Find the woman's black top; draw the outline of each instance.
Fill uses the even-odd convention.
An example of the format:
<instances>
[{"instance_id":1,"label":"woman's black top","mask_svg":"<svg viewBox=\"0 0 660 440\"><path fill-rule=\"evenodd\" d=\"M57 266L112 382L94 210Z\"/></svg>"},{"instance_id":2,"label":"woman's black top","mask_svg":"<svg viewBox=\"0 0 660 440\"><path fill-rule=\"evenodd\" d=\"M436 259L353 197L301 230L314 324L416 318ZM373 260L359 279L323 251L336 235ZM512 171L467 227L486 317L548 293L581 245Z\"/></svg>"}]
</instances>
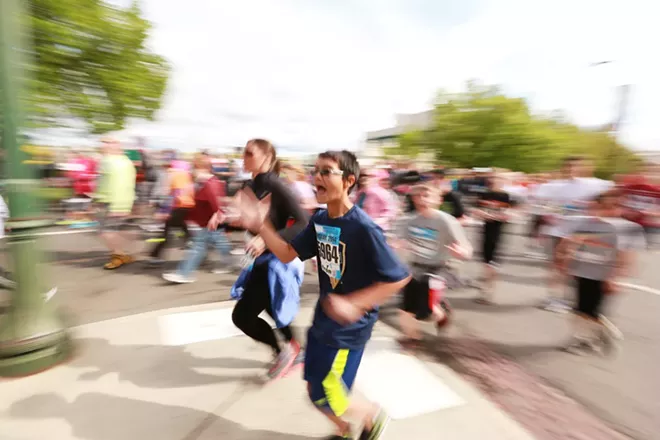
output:
<instances>
[{"instance_id":1,"label":"woman's black top","mask_svg":"<svg viewBox=\"0 0 660 440\"><path fill-rule=\"evenodd\" d=\"M294 194L280 178L274 173L270 172L257 175L254 179L246 182L245 186L250 187L259 201L271 193L271 202L269 214L269 218L271 222L283 239L289 242L308 225L308 217L305 211L301 207L297 199ZM291 219L293 222L290 227L286 227Z\"/></svg>"}]
</instances>

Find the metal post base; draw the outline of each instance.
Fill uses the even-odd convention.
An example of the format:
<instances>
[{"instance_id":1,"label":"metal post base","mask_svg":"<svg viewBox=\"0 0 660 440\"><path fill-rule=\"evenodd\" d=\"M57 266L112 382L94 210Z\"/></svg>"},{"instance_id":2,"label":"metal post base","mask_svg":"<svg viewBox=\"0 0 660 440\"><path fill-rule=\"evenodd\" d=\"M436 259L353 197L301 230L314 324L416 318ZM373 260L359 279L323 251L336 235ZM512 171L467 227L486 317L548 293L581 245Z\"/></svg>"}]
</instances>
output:
<instances>
[{"instance_id":1,"label":"metal post base","mask_svg":"<svg viewBox=\"0 0 660 440\"><path fill-rule=\"evenodd\" d=\"M34 374L57 365L65 360L72 354L73 344L67 331L64 317L59 314L49 302L58 289L54 288L50 290L36 307L11 306L6 314L0 317L0 377L19 377Z\"/></svg>"},{"instance_id":2,"label":"metal post base","mask_svg":"<svg viewBox=\"0 0 660 440\"><path fill-rule=\"evenodd\" d=\"M23 353L8 357L0 357L0 377L17 378L35 374L53 367L60 364L70 358L73 351L73 346L66 333L62 333L62 338L53 345L49 346L25 353Z\"/></svg>"}]
</instances>

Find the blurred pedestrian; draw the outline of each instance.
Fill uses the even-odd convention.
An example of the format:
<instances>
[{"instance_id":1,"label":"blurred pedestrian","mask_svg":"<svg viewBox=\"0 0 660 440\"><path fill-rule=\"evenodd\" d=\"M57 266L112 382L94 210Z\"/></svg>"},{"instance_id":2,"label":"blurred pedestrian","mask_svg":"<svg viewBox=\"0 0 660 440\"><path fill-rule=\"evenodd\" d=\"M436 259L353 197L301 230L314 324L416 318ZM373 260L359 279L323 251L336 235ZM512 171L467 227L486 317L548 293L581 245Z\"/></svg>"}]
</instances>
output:
<instances>
[{"instance_id":1,"label":"blurred pedestrian","mask_svg":"<svg viewBox=\"0 0 660 440\"><path fill-rule=\"evenodd\" d=\"M621 332L604 316L604 310L611 295L616 292L617 281L621 278L628 276L634 264L634 252L643 249L645 244L642 226L621 218L621 198L616 192L609 192L596 197L588 209L586 216L566 218L561 227L561 241L557 248L557 255L560 269L574 280L577 299L572 322L573 338L565 348L570 352L580 354L587 352L602 351L614 353L618 348L618 343L622 338Z\"/></svg>"},{"instance_id":2,"label":"blurred pedestrian","mask_svg":"<svg viewBox=\"0 0 660 440\"><path fill-rule=\"evenodd\" d=\"M486 192L482 193L477 203L476 216L484 222L482 230L482 251L484 266L484 272L483 283L481 287L481 295L477 298L477 302L487 305L492 304L494 289L498 271L499 255L503 230L509 219L512 203L510 195L502 189L501 181L498 175L493 173L486 180L487 188Z\"/></svg>"},{"instance_id":3,"label":"blurred pedestrian","mask_svg":"<svg viewBox=\"0 0 660 440\"><path fill-rule=\"evenodd\" d=\"M281 378L294 366L302 364L300 340L295 337L291 324L299 308L299 289L304 273L304 265L299 261L286 264L282 262L267 248L259 230L247 230L251 237L246 246L247 257L244 270L234 288L239 299L232 314L233 323L248 336L272 349L274 358L267 375L272 379ZM270 200L267 216L269 222L286 241L292 240L308 225L308 217L293 193L279 177L280 165L274 146L268 140L255 139L248 141L243 152L245 171L251 173L252 177L238 198L250 193L252 198ZM278 340L270 325L259 316L265 310L277 323L278 330L284 339L284 345ZM303 273L298 273L297 266L301 267Z\"/></svg>"},{"instance_id":4,"label":"blurred pedestrian","mask_svg":"<svg viewBox=\"0 0 660 440\"><path fill-rule=\"evenodd\" d=\"M195 189L191 174L186 163L182 161L171 160L168 175L169 189L172 202L172 209L167 219L159 241L151 251L148 262L151 264L162 264L164 260L161 257L163 251L166 247L170 239L170 235L173 229L178 228L182 230L184 234L185 241L188 242L191 236L187 226L186 221L190 211L194 206L194 201Z\"/></svg>"},{"instance_id":5,"label":"blurred pedestrian","mask_svg":"<svg viewBox=\"0 0 660 440\"><path fill-rule=\"evenodd\" d=\"M212 172L212 165L210 157L204 154L199 154L195 160L194 166L195 184L194 205L188 212L186 218L201 228L193 237L191 245L184 260L180 263L176 272L163 274L163 278L167 281L179 284L195 282L194 273L206 256L208 246L212 244L224 259L223 264L227 266L230 249L230 245L224 230L216 226L224 221L223 200L226 194L224 184ZM220 273L219 269L214 273Z\"/></svg>"},{"instance_id":6,"label":"blurred pedestrian","mask_svg":"<svg viewBox=\"0 0 660 440\"><path fill-rule=\"evenodd\" d=\"M388 191L379 184L380 176L376 170L366 169L361 172L359 181L358 190L352 198L355 204L369 215L375 223L388 233L396 218L398 211L397 205L392 199Z\"/></svg>"},{"instance_id":7,"label":"blurred pedestrian","mask_svg":"<svg viewBox=\"0 0 660 440\"><path fill-rule=\"evenodd\" d=\"M111 254L110 261L103 267L108 270L112 270L134 261L133 257L127 253L130 239L122 232L132 211L135 198L135 166L122 150L121 145L115 138L103 138L102 143L103 158L100 167L99 180L95 197L98 204L98 218L100 235Z\"/></svg>"}]
</instances>

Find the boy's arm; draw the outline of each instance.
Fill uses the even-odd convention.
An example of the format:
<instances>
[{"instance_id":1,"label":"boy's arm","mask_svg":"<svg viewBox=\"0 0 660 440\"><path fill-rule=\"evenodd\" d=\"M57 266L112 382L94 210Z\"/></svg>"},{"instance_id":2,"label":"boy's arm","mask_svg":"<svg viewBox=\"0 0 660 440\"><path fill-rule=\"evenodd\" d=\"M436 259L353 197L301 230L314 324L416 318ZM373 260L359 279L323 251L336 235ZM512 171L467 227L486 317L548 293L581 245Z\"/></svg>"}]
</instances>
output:
<instances>
[{"instance_id":1,"label":"boy's arm","mask_svg":"<svg viewBox=\"0 0 660 440\"><path fill-rule=\"evenodd\" d=\"M345 325L356 322L360 319L368 312L378 306L382 305L389 298L402 289L410 280L412 276L408 275L404 278L395 282L378 282L367 287L347 295L330 294L324 298L322 303L325 311L331 319L341 324Z\"/></svg>"},{"instance_id":2,"label":"boy's arm","mask_svg":"<svg viewBox=\"0 0 660 440\"><path fill-rule=\"evenodd\" d=\"M289 263L298 257L298 253L290 243L283 239L275 229L270 221L266 220L264 224L260 230L258 235L262 238L266 246L278 259L284 263Z\"/></svg>"},{"instance_id":3,"label":"boy's arm","mask_svg":"<svg viewBox=\"0 0 660 440\"><path fill-rule=\"evenodd\" d=\"M290 241L302 231L308 223L309 218L306 213L302 208L296 197L289 187L282 182L278 180L275 181L272 189L278 196L275 200L283 205L286 212L289 212L294 222L291 226L285 227L277 231L278 235L285 239Z\"/></svg>"},{"instance_id":4,"label":"boy's arm","mask_svg":"<svg viewBox=\"0 0 660 440\"><path fill-rule=\"evenodd\" d=\"M449 249L457 258L466 259L472 258L473 252L473 248L459 220L451 216L448 216L449 230L452 238L452 242L449 247Z\"/></svg>"},{"instance_id":5,"label":"boy's arm","mask_svg":"<svg viewBox=\"0 0 660 440\"><path fill-rule=\"evenodd\" d=\"M378 229L367 227L364 231L364 253L371 256L373 263L374 279L376 283L347 295L348 300L364 312L380 305L407 285L411 278L409 271L400 261L393 250L387 243L382 231Z\"/></svg>"},{"instance_id":6,"label":"boy's arm","mask_svg":"<svg viewBox=\"0 0 660 440\"><path fill-rule=\"evenodd\" d=\"M240 222L244 228L260 236L267 248L283 263L288 263L298 257L303 260L311 258L316 252L316 237L314 224L310 221L304 229L289 243L281 237L267 217L271 201L270 194L259 201L250 189L246 188L238 193L235 200L235 206L239 215Z\"/></svg>"},{"instance_id":7,"label":"boy's arm","mask_svg":"<svg viewBox=\"0 0 660 440\"><path fill-rule=\"evenodd\" d=\"M397 293L407 285L410 281L412 275L409 275L404 278L395 282L379 282L360 290L354 292L346 297L348 300L365 313L370 310L385 303L389 298Z\"/></svg>"},{"instance_id":8,"label":"boy's arm","mask_svg":"<svg viewBox=\"0 0 660 440\"><path fill-rule=\"evenodd\" d=\"M350 323L359 320L365 313L382 304L408 284L411 278L410 273L399 260L392 249L388 246L380 228L366 227L363 234L364 238L364 254L372 256L373 266L373 278L375 282L369 286L346 295L331 294L326 297L324 308L331 318L340 323Z\"/></svg>"}]
</instances>

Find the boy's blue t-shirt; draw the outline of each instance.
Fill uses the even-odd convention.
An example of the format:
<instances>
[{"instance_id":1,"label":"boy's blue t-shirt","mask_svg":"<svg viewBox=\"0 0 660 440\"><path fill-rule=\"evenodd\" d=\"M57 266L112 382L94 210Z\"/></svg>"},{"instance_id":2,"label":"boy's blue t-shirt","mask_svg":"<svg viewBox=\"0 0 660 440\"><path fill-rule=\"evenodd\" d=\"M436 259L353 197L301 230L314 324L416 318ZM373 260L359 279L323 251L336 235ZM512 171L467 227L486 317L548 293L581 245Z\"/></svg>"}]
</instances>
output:
<instances>
[{"instance_id":1,"label":"boy's blue t-shirt","mask_svg":"<svg viewBox=\"0 0 660 440\"><path fill-rule=\"evenodd\" d=\"M310 332L320 341L332 347L354 349L362 349L370 338L373 327L378 317L378 308L372 309L357 322L343 327L325 314L320 301L328 294L348 294L380 282L398 282L408 276L408 271L388 245L381 228L359 207L353 206L344 216L337 218L330 218L326 210L321 210L312 216L308 225L291 243L302 261L317 256L320 291L320 299L316 306L315 314Z\"/></svg>"}]
</instances>

